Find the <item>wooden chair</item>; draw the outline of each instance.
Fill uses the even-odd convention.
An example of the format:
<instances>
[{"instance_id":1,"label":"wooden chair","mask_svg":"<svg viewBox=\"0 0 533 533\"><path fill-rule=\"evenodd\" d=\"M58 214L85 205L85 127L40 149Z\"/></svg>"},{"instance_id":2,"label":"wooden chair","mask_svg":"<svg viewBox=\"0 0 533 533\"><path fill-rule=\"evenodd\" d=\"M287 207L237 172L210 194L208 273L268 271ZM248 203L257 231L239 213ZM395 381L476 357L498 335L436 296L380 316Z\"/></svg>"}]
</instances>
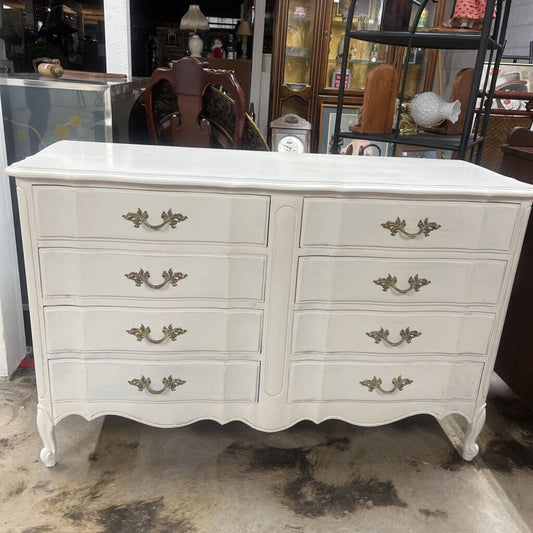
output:
<instances>
[{"instance_id":1,"label":"wooden chair","mask_svg":"<svg viewBox=\"0 0 533 533\"><path fill-rule=\"evenodd\" d=\"M194 57L186 57L172 62L170 68L159 68L154 71L146 88L145 99L146 123L150 140L153 144L160 144L163 132L170 137L173 145L193 147L213 147L213 126L203 111L204 107L204 96L213 85L220 87L230 94L234 104L234 126L232 134L232 148L240 149L242 147L246 120L246 100L243 92L234 75L228 71L210 71L207 64ZM157 114L157 87L164 82L169 84L175 96L175 105L173 111L161 117Z\"/></svg>"},{"instance_id":2,"label":"wooden chair","mask_svg":"<svg viewBox=\"0 0 533 533\"><path fill-rule=\"evenodd\" d=\"M515 127L510 133L508 137L508 143L502 146L503 157L500 172L503 174L531 184L533 183L533 131L522 127Z\"/></svg>"}]
</instances>

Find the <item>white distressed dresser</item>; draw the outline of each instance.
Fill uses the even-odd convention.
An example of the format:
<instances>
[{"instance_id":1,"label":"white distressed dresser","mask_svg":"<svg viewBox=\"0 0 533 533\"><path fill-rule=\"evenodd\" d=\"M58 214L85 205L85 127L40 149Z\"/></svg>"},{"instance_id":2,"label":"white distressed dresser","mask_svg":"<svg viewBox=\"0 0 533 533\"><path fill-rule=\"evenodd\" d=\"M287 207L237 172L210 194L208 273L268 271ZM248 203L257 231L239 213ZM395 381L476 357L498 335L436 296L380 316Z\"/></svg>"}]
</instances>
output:
<instances>
[{"instance_id":1,"label":"white distressed dresser","mask_svg":"<svg viewBox=\"0 0 533 533\"><path fill-rule=\"evenodd\" d=\"M223 423L237 419L263 431L280 431L305 418L317 422L334 418L365 426L384 424L423 412L438 418L465 460L472 459L478 451L476 440L485 420L485 402L506 308L533 195L532 187L464 162L250 152L61 141L7 169L16 177L29 291L38 393L38 428L44 444L40 457L48 467L56 464L55 424L71 413L90 419L108 414L121 415L153 426L176 427L207 418ZM451 415L461 415L468 422L462 442L456 443Z\"/></svg>"}]
</instances>

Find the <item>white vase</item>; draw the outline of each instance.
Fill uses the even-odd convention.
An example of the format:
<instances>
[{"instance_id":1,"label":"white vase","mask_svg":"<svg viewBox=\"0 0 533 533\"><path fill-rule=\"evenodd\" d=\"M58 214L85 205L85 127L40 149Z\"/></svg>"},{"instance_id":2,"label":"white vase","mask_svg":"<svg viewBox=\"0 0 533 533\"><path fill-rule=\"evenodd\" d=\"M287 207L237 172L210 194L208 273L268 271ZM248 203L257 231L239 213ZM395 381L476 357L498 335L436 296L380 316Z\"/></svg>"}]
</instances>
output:
<instances>
[{"instance_id":1,"label":"white vase","mask_svg":"<svg viewBox=\"0 0 533 533\"><path fill-rule=\"evenodd\" d=\"M438 124L444 120L449 120L452 124L458 121L461 110L461 104L459 100L452 102L448 102L443 99L433 92L424 92L415 95L410 103L410 109L411 115L416 124L423 127L430 127Z\"/></svg>"},{"instance_id":2,"label":"white vase","mask_svg":"<svg viewBox=\"0 0 533 533\"><path fill-rule=\"evenodd\" d=\"M197 34L193 34L190 38L188 44L190 55L194 57L201 57L203 49L203 41Z\"/></svg>"}]
</instances>

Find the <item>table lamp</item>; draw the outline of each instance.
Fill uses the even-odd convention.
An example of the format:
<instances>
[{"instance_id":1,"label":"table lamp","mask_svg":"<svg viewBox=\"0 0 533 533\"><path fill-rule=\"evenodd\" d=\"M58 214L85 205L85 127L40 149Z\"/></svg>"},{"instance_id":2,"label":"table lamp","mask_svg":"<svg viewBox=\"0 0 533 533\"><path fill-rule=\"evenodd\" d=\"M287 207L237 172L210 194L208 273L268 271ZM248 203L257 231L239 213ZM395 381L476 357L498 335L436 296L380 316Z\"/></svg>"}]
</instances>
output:
<instances>
[{"instance_id":1,"label":"table lamp","mask_svg":"<svg viewBox=\"0 0 533 533\"><path fill-rule=\"evenodd\" d=\"M241 20L239 26L237 30L237 35L242 36L242 59L247 59L247 42L248 36L252 36L253 34L252 24L248 21L244 20Z\"/></svg>"},{"instance_id":2,"label":"table lamp","mask_svg":"<svg viewBox=\"0 0 533 533\"><path fill-rule=\"evenodd\" d=\"M198 4L191 4L188 10L182 18L179 25L180 30L191 30L194 32L189 39L188 46L190 55L196 57L201 57L203 49L203 41L196 33L197 30L207 30L209 26L207 18L202 13Z\"/></svg>"}]
</instances>

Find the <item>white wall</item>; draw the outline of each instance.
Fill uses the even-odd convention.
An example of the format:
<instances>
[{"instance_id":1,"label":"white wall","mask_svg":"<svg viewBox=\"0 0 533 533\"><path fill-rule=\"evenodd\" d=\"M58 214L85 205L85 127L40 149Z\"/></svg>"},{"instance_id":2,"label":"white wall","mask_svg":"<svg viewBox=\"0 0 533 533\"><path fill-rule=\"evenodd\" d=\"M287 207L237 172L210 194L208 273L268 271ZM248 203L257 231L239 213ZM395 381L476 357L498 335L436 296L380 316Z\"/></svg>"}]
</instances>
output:
<instances>
[{"instance_id":1,"label":"white wall","mask_svg":"<svg viewBox=\"0 0 533 533\"><path fill-rule=\"evenodd\" d=\"M4 170L7 165L7 158L3 122L0 123L0 264L0 377L5 377L12 374L26 353L19 274L14 229L14 225L10 190L9 179ZM0 102L0 117L2 115Z\"/></svg>"},{"instance_id":2,"label":"white wall","mask_svg":"<svg viewBox=\"0 0 533 533\"><path fill-rule=\"evenodd\" d=\"M130 4L129 0L104 0L104 19L105 35L106 57L106 72L111 73L125 74L130 78L132 74L131 45Z\"/></svg>"},{"instance_id":3,"label":"white wall","mask_svg":"<svg viewBox=\"0 0 533 533\"><path fill-rule=\"evenodd\" d=\"M508 29L506 34L507 40L507 44L504 53L506 55L529 55L529 42L533 40L533 0L512 0Z\"/></svg>"}]
</instances>

